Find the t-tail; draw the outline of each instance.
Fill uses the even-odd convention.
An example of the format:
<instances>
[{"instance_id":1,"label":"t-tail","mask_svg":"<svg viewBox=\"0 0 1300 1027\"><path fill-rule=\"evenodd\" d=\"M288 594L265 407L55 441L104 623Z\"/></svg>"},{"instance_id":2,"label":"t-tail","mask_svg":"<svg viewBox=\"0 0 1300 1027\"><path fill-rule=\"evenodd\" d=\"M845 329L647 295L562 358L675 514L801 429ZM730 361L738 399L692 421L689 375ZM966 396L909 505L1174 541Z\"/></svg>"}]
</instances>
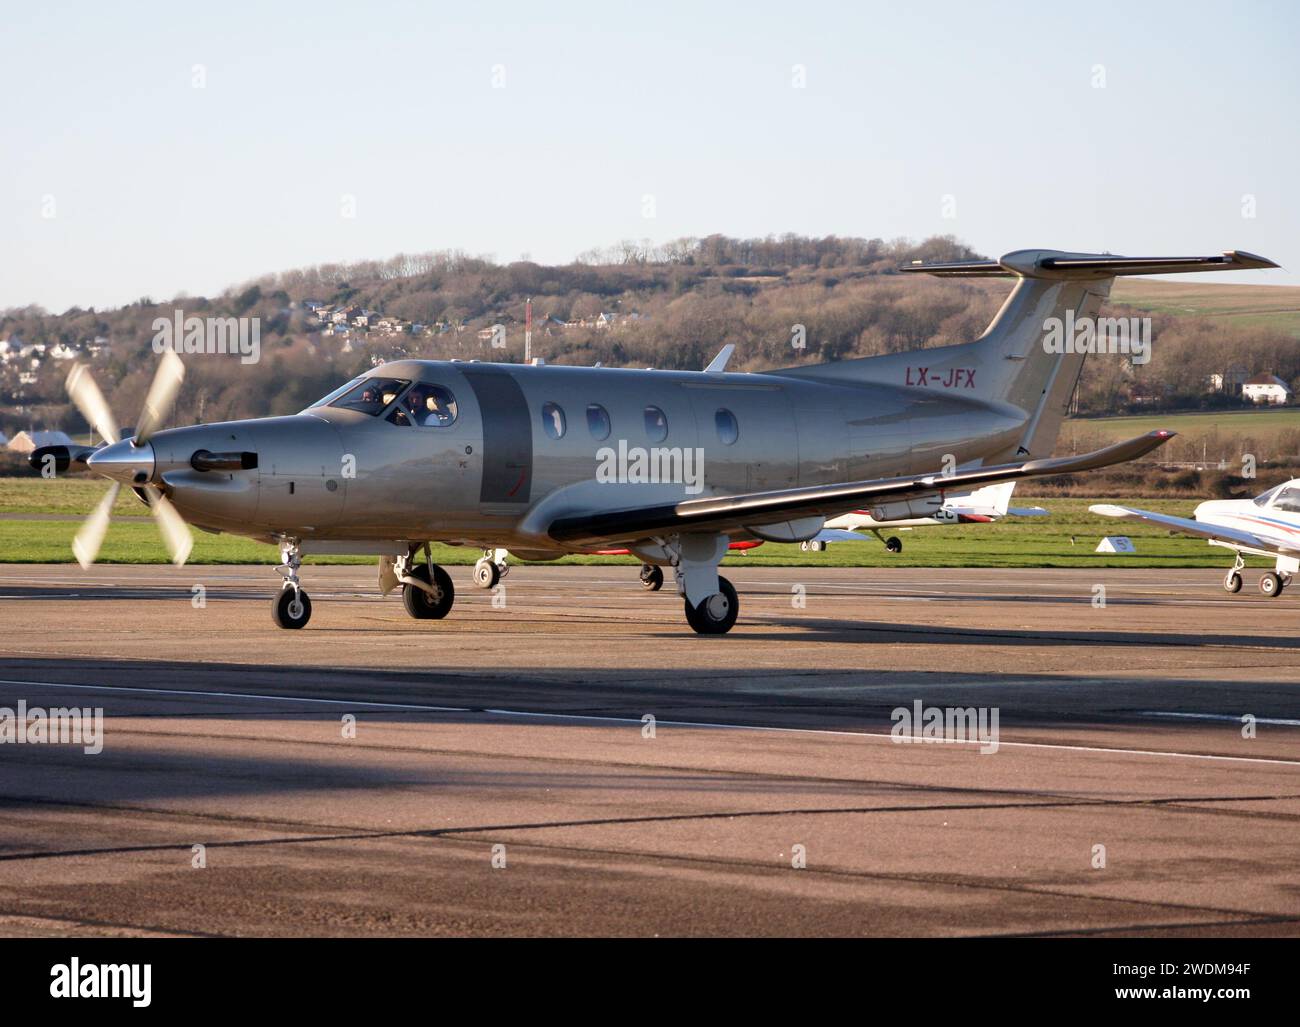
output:
<instances>
[{"instance_id":1,"label":"t-tail","mask_svg":"<svg viewBox=\"0 0 1300 1027\"><path fill-rule=\"evenodd\" d=\"M970 343L786 369L781 374L819 379L913 387L1013 408L1026 422L1019 445L993 459L1040 458L1052 453L1089 348L1075 344L1069 330L1091 323L1094 338L1097 330L1096 316L1116 276L1276 268L1274 261L1239 250L1208 257L1128 257L1034 249L1015 251L998 259L939 263L914 262L901 271L949 277L1014 277L1018 282L983 334Z\"/></svg>"}]
</instances>

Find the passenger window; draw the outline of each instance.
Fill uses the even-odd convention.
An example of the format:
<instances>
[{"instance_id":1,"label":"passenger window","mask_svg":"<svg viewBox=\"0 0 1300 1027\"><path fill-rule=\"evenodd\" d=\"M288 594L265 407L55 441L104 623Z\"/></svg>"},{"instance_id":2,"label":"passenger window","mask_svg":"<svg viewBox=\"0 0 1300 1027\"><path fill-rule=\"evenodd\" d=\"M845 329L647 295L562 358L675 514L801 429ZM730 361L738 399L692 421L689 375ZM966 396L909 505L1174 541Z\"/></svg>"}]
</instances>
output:
<instances>
[{"instance_id":1,"label":"passenger window","mask_svg":"<svg viewBox=\"0 0 1300 1027\"><path fill-rule=\"evenodd\" d=\"M546 402L542 408L542 421L545 432L552 439L559 440L564 436L566 429L566 422L564 413L561 407L553 402Z\"/></svg>"},{"instance_id":2,"label":"passenger window","mask_svg":"<svg viewBox=\"0 0 1300 1027\"><path fill-rule=\"evenodd\" d=\"M729 410L723 408L718 410L715 415L715 423L718 436L722 443L729 446L735 443L738 439L738 424L736 418Z\"/></svg>"},{"instance_id":3,"label":"passenger window","mask_svg":"<svg viewBox=\"0 0 1300 1027\"><path fill-rule=\"evenodd\" d=\"M603 441L610 435L612 428L610 416L605 408L598 404L589 404L586 409L588 427L591 435L596 441Z\"/></svg>"},{"instance_id":4,"label":"passenger window","mask_svg":"<svg viewBox=\"0 0 1300 1027\"><path fill-rule=\"evenodd\" d=\"M665 414L660 408L651 405L645 407L644 413L645 431L651 442L662 442L668 435L668 426Z\"/></svg>"}]
</instances>

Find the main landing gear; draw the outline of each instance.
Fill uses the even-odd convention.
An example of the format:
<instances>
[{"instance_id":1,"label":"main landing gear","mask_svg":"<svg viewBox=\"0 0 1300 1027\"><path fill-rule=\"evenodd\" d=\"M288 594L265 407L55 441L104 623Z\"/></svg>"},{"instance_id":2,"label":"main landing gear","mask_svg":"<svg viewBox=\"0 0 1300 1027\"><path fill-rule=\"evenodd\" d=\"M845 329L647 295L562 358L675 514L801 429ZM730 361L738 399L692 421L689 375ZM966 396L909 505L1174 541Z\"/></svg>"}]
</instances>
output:
<instances>
[{"instance_id":1,"label":"main landing gear","mask_svg":"<svg viewBox=\"0 0 1300 1027\"><path fill-rule=\"evenodd\" d=\"M508 551L504 549L485 549L481 558L476 562L474 570L474 581L480 588L491 590L497 585L500 579L505 577L509 573L508 556Z\"/></svg>"},{"instance_id":2,"label":"main landing gear","mask_svg":"<svg viewBox=\"0 0 1300 1027\"><path fill-rule=\"evenodd\" d=\"M442 566L432 564L427 544L424 548L426 563L414 565L415 551L397 559L394 568L397 580L403 584L402 598L404 607L409 616L416 619L441 619L447 616L453 605L455 596L453 582Z\"/></svg>"},{"instance_id":3,"label":"main landing gear","mask_svg":"<svg viewBox=\"0 0 1300 1027\"><path fill-rule=\"evenodd\" d=\"M1261 594L1269 598L1275 598L1282 594L1285 587L1289 585L1292 575L1288 573L1281 573L1273 571L1267 571L1261 575L1258 585ZM1243 580L1241 572L1244 568L1244 559L1238 554L1235 564L1226 575L1223 581L1223 589L1230 594L1235 594L1241 591L1243 584Z\"/></svg>"},{"instance_id":4,"label":"main landing gear","mask_svg":"<svg viewBox=\"0 0 1300 1027\"><path fill-rule=\"evenodd\" d=\"M731 583L725 577L717 576L719 591L707 597L694 606L688 597L684 601L685 615L689 625L699 634L723 634L729 631L734 625L738 616L739 606L737 593Z\"/></svg>"},{"instance_id":5,"label":"main landing gear","mask_svg":"<svg viewBox=\"0 0 1300 1027\"><path fill-rule=\"evenodd\" d=\"M729 581L717 573L719 564L727 552L729 541L728 536L697 533L688 533L653 540L673 568L678 592L682 596L686 620L693 630L702 635L719 635L729 632L738 618L739 603L736 591ZM659 587L655 580L662 581L662 570L657 566L648 571L642 567L642 584L652 591Z\"/></svg>"},{"instance_id":6,"label":"main landing gear","mask_svg":"<svg viewBox=\"0 0 1300 1027\"><path fill-rule=\"evenodd\" d=\"M640 570L640 582L643 588L648 591L657 591L662 588L664 581L663 570L658 566L650 564L643 564Z\"/></svg>"},{"instance_id":7,"label":"main landing gear","mask_svg":"<svg viewBox=\"0 0 1300 1027\"><path fill-rule=\"evenodd\" d=\"M887 540L877 528L871 531L890 553L896 554L901 552L903 548L903 542L896 536L890 536Z\"/></svg>"}]
</instances>

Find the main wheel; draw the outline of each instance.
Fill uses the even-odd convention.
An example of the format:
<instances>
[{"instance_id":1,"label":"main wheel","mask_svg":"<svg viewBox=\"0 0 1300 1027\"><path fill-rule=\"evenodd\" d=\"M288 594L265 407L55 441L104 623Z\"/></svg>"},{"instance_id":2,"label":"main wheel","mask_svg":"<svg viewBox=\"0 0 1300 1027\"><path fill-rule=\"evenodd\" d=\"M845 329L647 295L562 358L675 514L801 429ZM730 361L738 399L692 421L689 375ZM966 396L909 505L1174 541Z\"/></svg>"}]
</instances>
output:
<instances>
[{"instance_id":1,"label":"main wheel","mask_svg":"<svg viewBox=\"0 0 1300 1027\"><path fill-rule=\"evenodd\" d=\"M1274 572L1270 571L1264 573L1259 580L1259 588L1261 593L1265 596L1271 598L1277 597L1281 592L1283 588L1282 582L1280 576Z\"/></svg>"},{"instance_id":2,"label":"main wheel","mask_svg":"<svg viewBox=\"0 0 1300 1027\"><path fill-rule=\"evenodd\" d=\"M657 565L643 564L640 573L640 580L642 587L648 591L657 591L661 589L664 581L663 570Z\"/></svg>"},{"instance_id":3,"label":"main wheel","mask_svg":"<svg viewBox=\"0 0 1300 1027\"><path fill-rule=\"evenodd\" d=\"M718 579L720 591L708 597L697 606L692 606L688 599L684 602L686 619L691 627L699 634L724 634L734 626L738 615L739 605L737 593L729 581L720 575Z\"/></svg>"},{"instance_id":4,"label":"main wheel","mask_svg":"<svg viewBox=\"0 0 1300 1027\"><path fill-rule=\"evenodd\" d=\"M885 546L888 552L895 553L900 553L903 548L903 543L897 536L892 536L885 541Z\"/></svg>"},{"instance_id":5,"label":"main wheel","mask_svg":"<svg viewBox=\"0 0 1300 1027\"><path fill-rule=\"evenodd\" d=\"M1226 592L1233 594L1237 593L1241 590L1243 583L1242 577L1235 569L1229 571L1225 577L1223 582L1223 586Z\"/></svg>"},{"instance_id":6,"label":"main wheel","mask_svg":"<svg viewBox=\"0 0 1300 1027\"><path fill-rule=\"evenodd\" d=\"M273 605L273 619L276 625L283 629L300 629L308 623L312 610L310 598L303 589L282 588Z\"/></svg>"},{"instance_id":7,"label":"main wheel","mask_svg":"<svg viewBox=\"0 0 1300 1027\"><path fill-rule=\"evenodd\" d=\"M434 596L420 588L409 584L404 584L402 594L404 607L410 616L417 619L441 619L449 613L454 601L454 588L450 577L444 569L434 564L431 577L428 565L419 565L411 569L410 575L432 585L438 594Z\"/></svg>"}]
</instances>

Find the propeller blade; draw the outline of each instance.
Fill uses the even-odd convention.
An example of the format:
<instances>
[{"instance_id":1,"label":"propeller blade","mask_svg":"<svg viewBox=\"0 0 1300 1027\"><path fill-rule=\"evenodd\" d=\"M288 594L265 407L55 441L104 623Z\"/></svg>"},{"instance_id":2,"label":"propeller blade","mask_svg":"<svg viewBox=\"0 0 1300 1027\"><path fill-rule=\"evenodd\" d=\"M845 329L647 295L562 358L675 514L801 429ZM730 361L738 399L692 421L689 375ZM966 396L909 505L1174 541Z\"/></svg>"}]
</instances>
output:
<instances>
[{"instance_id":1,"label":"propeller blade","mask_svg":"<svg viewBox=\"0 0 1300 1027\"><path fill-rule=\"evenodd\" d=\"M78 363L73 366L66 381L66 388L72 400L84 418L100 435L109 444L115 443L120 439L118 427L110 409L86 365Z\"/></svg>"},{"instance_id":2,"label":"propeller blade","mask_svg":"<svg viewBox=\"0 0 1300 1027\"><path fill-rule=\"evenodd\" d=\"M73 553L82 569L86 569L94 563L110 523L111 513L119 491L119 484L114 481L100 503L79 529L72 543Z\"/></svg>"},{"instance_id":3,"label":"propeller blade","mask_svg":"<svg viewBox=\"0 0 1300 1027\"><path fill-rule=\"evenodd\" d=\"M169 415L184 377L184 365L173 349L167 348L164 352L147 396L136 427L135 444L141 445L148 440Z\"/></svg>"},{"instance_id":4,"label":"propeller blade","mask_svg":"<svg viewBox=\"0 0 1300 1027\"><path fill-rule=\"evenodd\" d=\"M158 489L152 486L146 486L145 490L151 510L173 563L178 567L184 565L192 549L193 539L190 531L184 520L175 508Z\"/></svg>"}]
</instances>

